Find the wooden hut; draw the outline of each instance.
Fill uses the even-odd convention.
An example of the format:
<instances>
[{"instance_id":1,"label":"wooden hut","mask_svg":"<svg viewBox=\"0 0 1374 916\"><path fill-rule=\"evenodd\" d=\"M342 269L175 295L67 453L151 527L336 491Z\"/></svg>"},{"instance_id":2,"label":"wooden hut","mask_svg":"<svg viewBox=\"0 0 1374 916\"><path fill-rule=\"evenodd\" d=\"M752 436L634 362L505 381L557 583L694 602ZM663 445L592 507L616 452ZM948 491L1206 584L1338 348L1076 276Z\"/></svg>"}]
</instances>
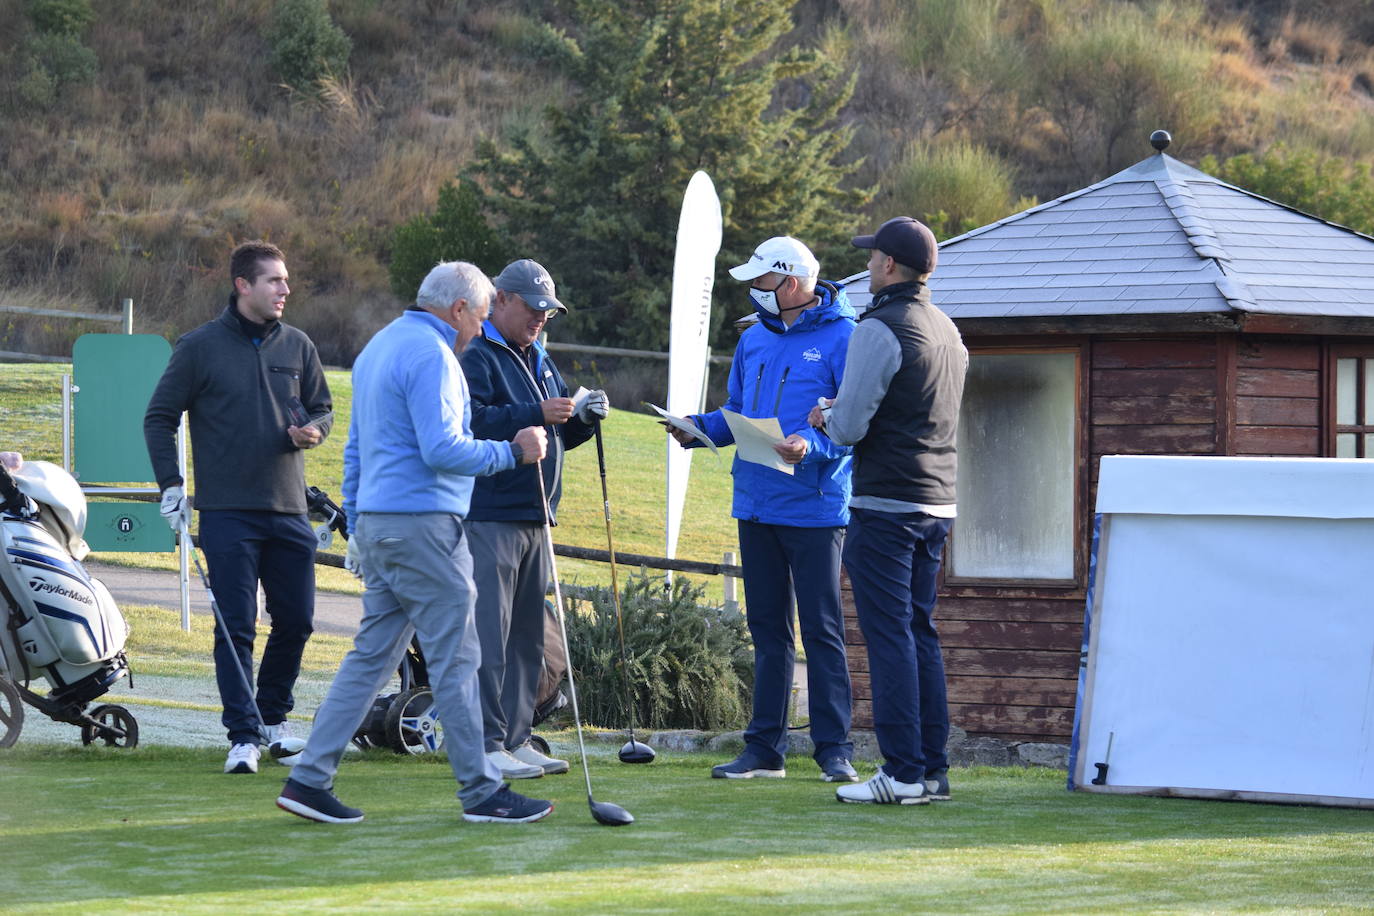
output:
<instances>
[{"instance_id":1,"label":"wooden hut","mask_svg":"<svg viewBox=\"0 0 1374 916\"><path fill-rule=\"evenodd\" d=\"M1067 741L1071 736L1099 457L1112 454L1248 455L1374 457L1374 239L1233 187L1164 154L1165 134L1155 155L1101 182L945 242L931 285L936 304L955 320L972 354L960 429L959 518L948 546L937 616L945 652L952 721L972 734L1031 741ZM866 651L847 595L849 659L855 687L855 725L872 725ZM868 305L867 274L846 281L858 309Z\"/></svg>"}]
</instances>

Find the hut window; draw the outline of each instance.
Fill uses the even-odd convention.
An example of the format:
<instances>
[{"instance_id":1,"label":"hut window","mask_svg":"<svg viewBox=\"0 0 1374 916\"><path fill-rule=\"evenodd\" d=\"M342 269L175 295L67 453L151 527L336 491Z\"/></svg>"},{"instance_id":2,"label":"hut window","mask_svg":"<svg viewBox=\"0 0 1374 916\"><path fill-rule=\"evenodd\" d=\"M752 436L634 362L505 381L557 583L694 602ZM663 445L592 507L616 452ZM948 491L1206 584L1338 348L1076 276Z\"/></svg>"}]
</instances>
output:
<instances>
[{"instance_id":1,"label":"hut window","mask_svg":"<svg viewBox=\"0 0 1374 916\"><path fill-rule=\"evenodd\" d=\"M1077 351L1022 353L972 352L959 427L958 517L950 543L950 576L961 578L998 579L1071 580L1075 576L1074 542L1078 355Z\"/></svg>"},{"instance_id":2,"label":"hut window","mask_svg":"<svg viewBox=\"0 0 1374 916\"><path fill-rule=\"evenodd\" d=\"M1339 458L1374 458L1374 358L1337 358L1336 364L1335 429L1335 455Z\"/></svg>"}]
</instances>

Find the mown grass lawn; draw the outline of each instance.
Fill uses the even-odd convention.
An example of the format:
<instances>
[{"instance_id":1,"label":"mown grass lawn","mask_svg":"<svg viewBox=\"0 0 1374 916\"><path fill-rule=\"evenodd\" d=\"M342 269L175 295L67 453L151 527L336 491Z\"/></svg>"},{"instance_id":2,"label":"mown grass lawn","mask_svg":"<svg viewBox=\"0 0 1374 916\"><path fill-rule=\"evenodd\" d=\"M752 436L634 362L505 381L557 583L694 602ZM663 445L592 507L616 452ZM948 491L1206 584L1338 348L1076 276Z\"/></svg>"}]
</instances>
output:
<instances>
[{"instance_id":1,"label":"mown grass lawn","mask_svg":"<svg viewBox=\"0 0 1374 916\"><path fill-rule=\"evenodd\" d=\"M626 409L614 409L603 429L611 510L616 551L657 556L664 554L665 434L652 417ZM62 364L0 364L0 450L18 450L33 459L61 462L60 376L72 367ZM719 458L703 453L694 457L677 557L718 564L726 552L738 553L736 526L731 516L731 452L727 448ZM558 544L601 549L606 547L605 523L594 440L568 452L563 479L563 496L554 535ZM322 446L306 453L306 481L328 493L341 503L342 457L347 435L352 391L350 373L333 369L326 373L334 401L334 430ZM610 583L607 563L559 559L561 580L586 585ZM176 568L176 554L98 553L92 557L104 562L168 569ZM341 570L317 567L320 588L357 593L356 579ZM708 599L720 601L722 589L720 578L692 577L708 586ZM333 552L342 555L342 542L337 540Z\"/></svg>"},{"instance_id":2,"label":"mown grass lawn","mask_svg":"<svg viewBox=\"0 0 1374 916\"><path fill-rule=\"evenodd\" d=\"M131 752L100 748L30 748L19 745L0 758L0 839L5 847L3 909L12 913L398 911L427 912L870 912L1012 913L1031 912L1358 912L1371 906L1374 818L1362 811L1069 794L1058 771L956 769L952 802L912 808L839 805L807 761L794 759L788 780L711 781L708 757L666 753L647 768L619 765L610 749L598 749L592 763L596 798L624 805L638 820L624 829L599 826L588 815L580 772L520 785L557 803L551 818L525 827L462 824L448 767L438 758L401 758L384 752L346 761L337 780L341 796L367 811L364 823L345 827L315 825L281 813L272 804L283 770L271 766L253 778L220 775L220 753L145 746Z\"/></svg>"}]
</instances>

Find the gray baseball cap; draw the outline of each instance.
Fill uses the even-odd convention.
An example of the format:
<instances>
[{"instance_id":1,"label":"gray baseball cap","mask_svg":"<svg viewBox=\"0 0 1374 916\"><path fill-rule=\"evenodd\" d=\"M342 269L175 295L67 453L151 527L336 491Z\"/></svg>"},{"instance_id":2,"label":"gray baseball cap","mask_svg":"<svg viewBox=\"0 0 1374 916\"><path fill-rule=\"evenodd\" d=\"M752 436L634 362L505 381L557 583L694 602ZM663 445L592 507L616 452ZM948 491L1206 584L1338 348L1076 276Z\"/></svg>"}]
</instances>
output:
<instances>
[{"instance_id":1,"label":"gray baseball cap","mask_svg":"<svg viewBox=\"0 0 1374 916\"><path fill-rule=\"evenodd\" d=\"M521 296L529 307L538 310L556 309L565 315L568 311L567 307L556 298L554 282L546 269L534 260L528 259L521 259L509 263L493 281L494 288Z\"/></svg>"}]
</instances>

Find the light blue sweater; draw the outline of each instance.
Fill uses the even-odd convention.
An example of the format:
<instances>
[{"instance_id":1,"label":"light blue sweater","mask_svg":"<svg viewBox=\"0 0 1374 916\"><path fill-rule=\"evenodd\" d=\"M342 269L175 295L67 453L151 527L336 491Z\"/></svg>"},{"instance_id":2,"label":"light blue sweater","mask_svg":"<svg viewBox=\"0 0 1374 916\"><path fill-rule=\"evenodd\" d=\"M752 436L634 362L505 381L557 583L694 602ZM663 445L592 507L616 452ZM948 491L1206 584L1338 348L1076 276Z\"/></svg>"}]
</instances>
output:
<instances>
[{"instance_id":1,"label":"light blue sweater","mask_svg":"<svg viewBox=\"0 0 1374 916\"><path fill-rule=\"evenodd\" d=\"M377 333L361 352L353 368L353 404L348 439L344 454L343 507L352 532L360 512L410 513L443 512L463 517L469 509L474 476L490 475L515 466L509 442L473 439L471 431L468 386L453 350L457 332L430 312L408 310Z\"/></svg>"}]
</instances>

